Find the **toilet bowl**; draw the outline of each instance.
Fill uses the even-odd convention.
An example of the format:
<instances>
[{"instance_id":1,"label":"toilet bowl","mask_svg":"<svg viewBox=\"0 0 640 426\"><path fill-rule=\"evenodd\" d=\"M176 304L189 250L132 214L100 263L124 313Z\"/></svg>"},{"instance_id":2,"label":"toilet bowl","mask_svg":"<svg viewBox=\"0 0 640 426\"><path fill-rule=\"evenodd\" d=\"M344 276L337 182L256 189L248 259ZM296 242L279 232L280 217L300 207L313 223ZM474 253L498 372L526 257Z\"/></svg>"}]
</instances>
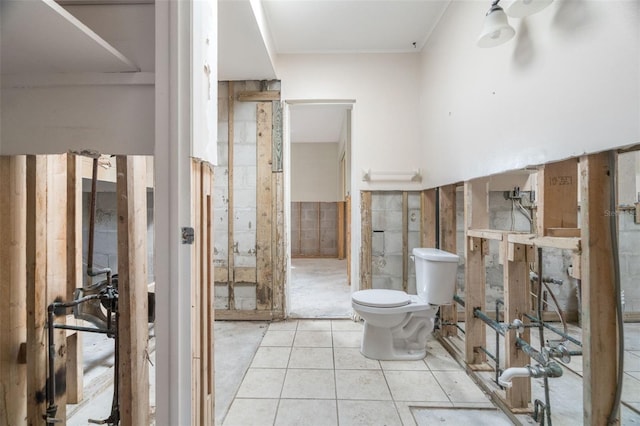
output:
<instances>
[{"instance_id":1,"label":"toilet bowl","mask_svg":"<svg viewBox=\"0 0 640 426\"><path fill-rule=\"evenodd\" d=\"M429 248L414 248L413 252L416 266L416 295L411 295L399 290L375 289L357 291L352 294L352 307L364 320L364 329L361 346L361 353L370 359L385 360L415 360L424 358L426 354L426 345L434 326L434 320L440 305L451 304L455 290L455 281L457 269L458 256L442 250Z\"/></svg>"}]
</instances>

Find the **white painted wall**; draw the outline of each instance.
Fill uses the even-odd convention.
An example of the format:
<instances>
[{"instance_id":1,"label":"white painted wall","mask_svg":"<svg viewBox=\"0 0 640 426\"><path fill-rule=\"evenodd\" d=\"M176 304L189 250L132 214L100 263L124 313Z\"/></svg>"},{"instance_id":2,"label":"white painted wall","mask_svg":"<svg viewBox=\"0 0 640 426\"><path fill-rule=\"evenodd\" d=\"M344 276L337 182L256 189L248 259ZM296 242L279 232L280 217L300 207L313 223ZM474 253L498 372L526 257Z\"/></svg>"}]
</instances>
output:
<instances>
[{"instance_id":1,"label":"white painted wall","mask_svg":"<svg viewBox=\"0 0 640 426\"><path fill-rule=\"evenodd\" d=\"M418 121L419 100L416 85L419 74L419 56L414 54L363 54L359 55L280 55L277 61L277 73L282 82L282 100L355 100L351 117L351 170L352 210L351 214L352 250L351 280L354 291L359 288L360 212L360 189L420 189L421 185L417 183L383 183L369 184L361 180L361 170L367 168L384 171L395 170L411 170L421 166L417 153L421 152Z\"/></svg>"},{"instance_id":2,"label":"white painted wall","mask_svg":"<svg viewBox=\"0 0 640 426\"><path fill-rule=\"evenodd\" d=\"M155 23L154 4L138 5L115 5L67 6L69 11L126 56L141 69L141 73L118 73L42 74L35 70L29 73L2 76L1 117L1 153L6 155L63 153L71 149L93 149L106 153L152 155L154 151L154 68L154 33Z\"/></svg>"},{"instance_id":3,"label":"white painted wall","mask_svg":"<svg viewBox=\"0 0 640 426\"><path fill-rule=\"evenodd\" d=\"M292 143L291 148L291 180L292 202L332 202L339 201L338 184L339 179L338 166L338 143Z\"/></svg>"},{"instance_id":4,"label":"white painted wall","mask_svg":"<svg viewBox=\"0 0 640 426\"><path fill-rule=\"evenodd\" d=\"M419 121L422 125L423 167L427 170L425 187L431 187L582 154L640 142L640 46L639 1L567 1L559 0L540 13L524 19L509 19L517 32L516 37L505 45L490 49L478 49L475 44L489 2L453 1L422 52Z\"/></svg>"}]
</instances>

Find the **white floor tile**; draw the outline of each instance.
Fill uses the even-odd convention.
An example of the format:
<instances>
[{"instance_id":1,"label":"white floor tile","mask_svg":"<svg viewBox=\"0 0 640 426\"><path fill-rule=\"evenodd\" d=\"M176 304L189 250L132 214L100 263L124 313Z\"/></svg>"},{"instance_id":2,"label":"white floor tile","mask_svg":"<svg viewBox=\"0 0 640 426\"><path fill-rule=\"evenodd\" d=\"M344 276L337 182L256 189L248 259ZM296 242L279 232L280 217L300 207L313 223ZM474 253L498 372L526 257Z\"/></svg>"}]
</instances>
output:
<instances>
[{"instance_id":1,"label":"white floor tile","mask_svg":"<svg viewBox=\"0 0 640 426\"><path fill-rule=\"evenodd\" d=\"M352 347L359 348L361 344L362 332L360 331L333 331L333 347Z\"/></svg>"},{"instance_id":2,"label":"white floor tile","mask_svg":"<svg viewBox=\"0 0 640 426\"><path fill-rule=\"evenodd\" d=\"M370 426L372 425L399 426L403 425L401 421L393 401L364 401L338 400L338 410L339 424L342 426Z\"/></svg>"},{"instance_id":3,"label":"white floor tile","mask_svg":"<svg viewBox=\"0 0 640 426\"><path fill-rule=\"evenodd\" d=\"M275 331L287 331L294 330L294 332L297 328L298 322L297 320L288 320L284 321L272 322L269 326L268 330Z\"/></svg>"},{"instance_id":4,"label":"white floor tile","mask_svg":"<svg viewBox=\"0 0 640 426\"><path fill-rule=\"evenodd\" d=\"M331 331L331 321L323 320L299 320L297 331Z\"/></svg>"},{"instance_id":5,"label":"white floor tile","mask_svg":"<svg viewBox=\"0 0 640 426\"><path fill-rule=\"evenodd\" d=\"M258 348L251 365L251 368L287 368L288 363L291 350L291 347L276 347L264 346Z\"/></svg>"},{"instance_id":6,"label":"white floor tile","mask_svg":"<svg viewBox=\"0 0 640 426\"><path fill-rule=\"evenodd\" d=\"M237 394L238 398L272 398L279 397L282 389L286 371L285 369L250 369L247 372L241 384Z\"/></svg>"},{"instance_id":7,"label":"white floor tile","mask_svg":"<svg viewBox=\"0 0 640 426\"><path fill-rule=\"evenodd\" d=\"M424 360L431 371L462 371L462 369L458 363L452 358L450 354L446 353L438 353L440 352L432 353L428 352Z\"/></svg>"},{"instance_id":8,"label":"white floor tile","mask_svg":"<svg viewBox=\"0 0 640 426\"><path fill-rule=\"evenodd\" d=\"M429 370L427 366L423 360L418 360L414 361L380 361L381 366L383 370L387 370L391 371L395 370L420 371L427 371Z\"/></svg>"},{"instance_id":9,"label":"white floor tile","mask_svg":"<svg viewBox=\"0 0 640 426\"><path fill-rule=\"evenodd\" d=\"M359 321L358 322L351 320L332 320L331 323L333 331L358 331L362 332L363 328L363 323Z\"/></svg>"},{"instance_id":10,"label":"white floor tile","mask_svg":"<svg viewBox=\"0 0 640 426\"><path fill-rule=\"evenodd\" d=\"M332 348L319 348L297 347L293 347L289 364L289 368L298 369L333 369L334 367Z\"/></svg>"},{"instance_id":11,"label":"white floor tile","mask_svg":"<svg viewBox=\"0 0 640 426\"><path fill-rule=\"evenodd\" d=\"M634 402L640 402L640 380L637 379L629 374L625 374L624 377L622 393L622 400L629 403Z\"/></svg>"},{"instance_id":12,"label":"white floor tile","mask_svg":"<svg viewBox=\"0 0 640 426\"><path fill-rule=\"evenodd\" d=\"M255 426L270 425L274 423L279 400L277 399L246 399L236 398L232 404L222 426Z\"/></svg>"},{"instance_id":13,"label":"white floor tile","mask_svg":"<svg viewBox=\"0 0 640 426\"><path fill-rule=\"evenodd\" d=\"M462 371L434 371L433 374L438 382L452 402L484 402L488 401L488 397L484 394L467 374Z\"/></svg>"},{"instance_id":14,"label":"white floor tile","mask_svg":"<svg viewBox=\"0 0 640 426\"><path fill-rule=\"evenodd\" d=\"M449 399L436 380L432 373L428 371L385 371L384 373L394 400L399 401L434 402L449 402Z\"/></svg>"},{"instance_id":15,"label":"white floor tile","mask_svg":"<svg viewBox=\"0 0 640 426\"><path fill-rule=\"evenodd\" d=\"M437 424L446 425L462 425L485 426L509 426L513 424L508 417L499 410L495 409L488 410L486 409L474 409L470 410L458 409L413 409L414 416L419 426L429 426Z\"/></svg>"},{"instance_id":16,"label":"white floor tile","mask_svg":"<svg viewBox=\"0 0 640 426\"><path fill-rule=\"evenodd\" d=\"M293 345L296 347L322 347L331 348L332 346L331 331L297 331Z\"/></svg>"},{"instance_id":17,"label":"white floor tile","mask_svg":"<svg viewBox=\"0 0 640 426\"><path fill-rule=\"evenodd\" d=\"M362 355L359 348L341 348L337 347L333 349L334 353L335 365L336 370L348 369L349 370L361 369L378 370L380 369L380 361L370 359Z\"/></svg>"},{"instance_id":18,"label":"white floor tile","mask_svg":"<svg viewBox=\"0 0 640 426\"><path fill-rule=\"evenodd\" d=\"M336 395L335 390L334 370L302 369L289 369L286 376L282 393L282 398L307 399L335 399Z\"/></svg>"},{"instance_id":19,"label":"white floor tile","mask_svg":"<svg viewBox=\"0 0 640 426\"><path fill-rule=\"evenodd\" d=\"M324 426L334 426L338 424L337 417L336 400L321 400L281 399L275 423L276 426L301 426L305 425Z\"/></svg>"},{"instance_id":20,"label":"white floor tile","mask_svg":"<svg viewBox=\"0 0 640 426\"><path fill-rule=\"evenodd\" d=\"M291 346L296 332L292 330L280 331L276 331L268 330L265 334L260 346Z\"/></svg>"},{"instance_id":21,"label":"white floor tile","mask_svg":"<svg viewBox=\"0 0 640 426\"><path fill-rule=\"evenodd\" d=\"M336 370L336 382L337 398L340 400L391 400L391 396L382 371L368 370Z\"/></svg>"}]
</instances>

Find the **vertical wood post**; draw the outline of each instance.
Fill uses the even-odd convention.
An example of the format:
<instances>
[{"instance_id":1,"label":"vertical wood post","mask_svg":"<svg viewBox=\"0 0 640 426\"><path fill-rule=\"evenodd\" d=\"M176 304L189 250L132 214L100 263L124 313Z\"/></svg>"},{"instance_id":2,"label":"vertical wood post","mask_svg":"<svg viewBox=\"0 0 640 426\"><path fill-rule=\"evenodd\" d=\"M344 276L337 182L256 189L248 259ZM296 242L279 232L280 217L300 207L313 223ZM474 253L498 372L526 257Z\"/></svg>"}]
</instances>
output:
<instances>
[{"instance_id":1,"label":"vertical wood post","mask_svg":"<svg viewBox=\"0 0 640 426\"><path fill-rule=\"evenodd\" d=\"M82 157L72 154L67 154L67 290L65 300L73 300L75 289L83 287L82 238ZM77 332L67 336L67 375L66 379L67 389L67 403L78 404L83 398L83 364L82 333Z\"/></svg>"},{"instance_id":2,"label":"vertical wood post","mask_svg":"<svg viewBox=\"0 0 640 426\"><path fill-rule=\"evenodd\" d=\"M436 246L436 201L436 189L429 189L421 192L421 246L423 247L432 248Z\"/></svg>"},{"instance_id":3,"label":"vertical wood post","mask_svg":"<svg viewBox=\"0 0 640 426\"><path fill-rule=\"evenodd\" d=\"M284 176L281 170L272 174L272 185L275 192L272 202L273 208L272 215L273 221L272 232L274 281L273 286L272 308L275 318L284 318L285 312L285 296L284 289L285 285L286 255L285 227L284 206Z\"/></svg>"},{"instance_id":4,"label":"vertical wood post","mask_svg":"<svg viewBox=\"0 0 640 426\"><path fill-rule=\"evenodd\" d=\"M615 172L609 166L608 152L580 157L581 191L582 273L583 385L584 424L593 426L607 424L609 415L613 407L616 386L623 386L617 383L617 371L619 367L617 357L616 297L620 297L615 290L612 238L618 238L611 233L609 222L611 214L615 214L615 206L610 205L610 182Z\"/></svg>"},{"instance_id":5,"label":"vertical wood post","mask_svg":"<svg viewBox=\"0 0 640 426\"><path fill-rule=\"evenodd\" d=\"M510 323L516 319L528 322L524 314L530 312L530 284L528 263L535 259L533 247L511 243L505 238L504 243L506 256L504 268L504 300L505 304L504 319L505 323ZM531 397L531 380L528 376L524 378L514 378L512 387L506 390L507 405L513 409L528 408ZM530 359L516 344L516 330L509 330L505 335L505 368L516 367L522 367L528 364ZM520 337L526 341L530 342L530 329L526 328Z\"/></svg>"},{"instance_id":6,"label":"vertical wood post","mask_svg":"<svg viewBox=\"0 0 640 426\"><path fill-rule=\"evenodd\" d=\"M345 258L345 204L344 200L336 203L337 213L337 258L341 260Z\"/></svg>"},{"instance_id":7,"label":"vertical wood post","mask_svg":"<svg viewBox=\"0 0 640 426\"><path fill-rule=\"evenodd\" d=\"M537 232L539 236L547 235L548 228L576 228L578 219L577 204L578 181L577 176L578 165L576 159L570 159L564 161L546 164L537 173L538 185Z\"/></svg>"},{"instance_id":8,"label":"vertical wood post","mask_svg":"<svg viewBox=\"0 0 640 426\"><path fill-rule=\"evenodd\" d=\"M25 283L27 279L26 258L26 216L27 210L26 175L26 158L22 156L0 156L0 210L0 325L0 397L0 423L8 425L23 424L27 415L27 376L26 365L18 363L21 344L27 341L27 295Z\"/></svg>"},{"instance_id":9,"label":"vertical wood post","mask_svg":"<svg viewBox=\"0 0 640 426\"><path fill-rule=\"evenodd\" d=\"M360 290L368 289L372 289L372 238L373 234L372 225L372 214L371 210L372 202L372 193L369 191L361 191L361 240L362 242L360 254Z\"/></svg>"},{"instance_id":10,"label":"vertical wood post","mask_svg":"<svg viewBox=\"0 0 640 426\"><path fill-rule=\"evenodd\" d=\"M202 254L205 243L203 236L203 201L202 192L203 179L202 164L199 160L191 159L191 200L192 204L191 215L191 223L194 229L194 239L191 260L191 345L192 374L191 384L192 424L196 425L203 424L206 406L203 400L204 388L206 384L203 380L202 374L206 360L202 357L203 345L202 334L206 324L203 324L202 319L204 291L202 284L204 268Z\"/></svg>"},{"instance_id":11,"label":"vertical wood post","mask_svg":"<svg viewBox=\"0 0 640 426\"><path fill-rule=\"evenodd\" d=\"M403 291L407 292L408 290L409 260L409 251L408 247L409 241L409 216L408 195L408 191L403 191L402 194L402 258L403 262L402 273L402 281Z\"/></svg>"},{"instance_id":12,"label":"vertical wood post","mask_svg":"<svg viewBox=\"0 0 640 426\"><path fill-rule=\"evenodd\" d=\"M485 239L465 237L465 359L468 364L477 366L486 362L486 355L478 348L486 346L486 326L484 322L474 316L474 309L478 308L484 311L485 307L486 276L485 257L488 253L488 243ZM465 232L470 229L485 229L489 227L488 210L488 179L480 179L464 183L464 226Z\"/></svg>"},{"instance_id":13,"label":"vertical wood post","mask_svg":"<svg viewBox=\"0 0 640 426\"><path fill-rule=\"evenodd\" d=\"M27 270L26 302L27 306L27 343L26 347L27 369L27 425L38 425L42 423L42 416L46 411L46 386L48 374L56 375L55 399L57 407L56 419L66 419L66 339L64 330L54 330L55 348L54 372L47 372L47 306L55 300L64 300L67 288L66 266L66 155L56 156L27 156L26 164L27 180L26 258ZM66 322L66 314L56 316L55 323L62 323Z\"/></svg>"},{"instance_id":14,"label":"vertical wood post","mask_svg":"<svg viewBox=\"0 0 640 426\"><path fill-rule=\"evenodd\" d=\"M271 310L273 298L273 271L274 267L272 245L272 199L273 195L272 180L272 102L258 102L257 107L257 202L256 214L257 218L256 229L256 254L257 276L256 294L257 300L256 304L258 310Z\"/></svg>"},{"instance_id":15,"label":"vertical wood post","mask_svg":"<svg viewBox=\"0 0 640 426\"><path fill-rule=\"evenodd\" d=\"M235 134L234 129L235 113L234 115L235 101L234 82L229 80L227 97L228 101L228 159L227 163L228 177L228 192L227 196L228 208L227 212L228 216L227 231L228 231L227 260L228 298L228 310L235 310L235 256L234 251L235 247L234 224L234 145Z\"/></svg>"},{"instance_id":16,"label":"vertical wood post","mask_svg":"<svg viewBox=\"0 0 640 426\"><path fill-rule=\"evenodd\" d=\"M455 254L457 252L456 241L457 232L456 227L456 185L448 185L440 188L440 225L441 249ZM441 319L443 323L457 323L457 304L450 305L441 307ZM457 329L455 325L444 325L442 329L442 335L446 337L457 335Z\"/></svg>"},{"instance_id":17,"label":"vertical wood post","mask_svg":"<svg viewBox=\"0 0 640 426\"><path fill-rule=\"evenodd\" d=\"M119 313L118 326L120 415L122 426L149 425L148 335L147 266L147 252L146 248L147 234L146 167L145 158L140 156L117 156L118 263L119 269L118 285L119 297L118 301Z\"/></svg>"},{"instance_id":18,"label":"vertical wood post","mask_svg":"<svg viewBox=\"0 0 640 426\"><path fill-rule=\"evenodd\" d=\"M351 245L351 197L350 195L346 197L345 209L346 207L346 229L347 263L347 285L351 286L351 260L352 256Z\"/></svg>"}]
</instances>

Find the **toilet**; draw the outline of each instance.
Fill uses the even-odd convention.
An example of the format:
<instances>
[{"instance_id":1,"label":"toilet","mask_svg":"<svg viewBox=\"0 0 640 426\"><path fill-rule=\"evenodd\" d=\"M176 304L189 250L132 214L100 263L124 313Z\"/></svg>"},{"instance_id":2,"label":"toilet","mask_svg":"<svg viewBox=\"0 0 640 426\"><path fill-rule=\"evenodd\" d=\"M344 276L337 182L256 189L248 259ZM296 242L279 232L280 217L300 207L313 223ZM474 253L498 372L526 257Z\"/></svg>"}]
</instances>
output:
<instances>
[{"instance_id":1,"label":"toilet","mask_svg":"<svg viewBox=\"0 0 640 426\"><path fill-rule=\"evenodd\" d=\"M426 357L426 343L434 328L434 320L440 305L452 304L455 291L458 255L434 248L414 248L412 252L415 262L417 295L410 295L403 291L383 289L373 289L357 291L352 294L352 307L364 320L364 329L361 346L361 353L368 358L379 360L417 360Z\"/></svg>"}]
</instances>

